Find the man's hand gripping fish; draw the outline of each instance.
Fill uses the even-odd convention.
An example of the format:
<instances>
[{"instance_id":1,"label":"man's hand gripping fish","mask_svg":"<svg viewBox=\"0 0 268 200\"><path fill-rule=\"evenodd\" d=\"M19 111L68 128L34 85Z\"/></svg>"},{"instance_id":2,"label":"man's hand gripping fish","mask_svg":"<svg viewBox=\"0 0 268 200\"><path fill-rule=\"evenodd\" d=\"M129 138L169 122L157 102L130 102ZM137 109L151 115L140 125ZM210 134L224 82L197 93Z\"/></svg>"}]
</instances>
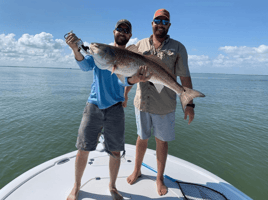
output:
<instances>
[{"instance_id":1,"label":"man's hand gripping fish","mask_svg":"<svg viewBox=\"0 0 268 200\"><path fill-rule=\"evenodd\" d=\"M143 55L142 53L138 52L138 48L134 45L129 46L125 50L114 46L98 43L91 43L89 48L84 46L81 40L77 42L78 47L85 53L93 56L95 63L97 67L104 70L108 70L116 74L123 83L126 77L131 77L136 73L140 66L148 66L148 74L153 73L149 81L153 83L159 94L165 85L179 95L183 111L185 111L186 106L190 101L196 97L205 97L205 95L198 91L182 86L177 82L176 77L168 67L157 57L153 55Z\"/></svg>"}]
</instances>

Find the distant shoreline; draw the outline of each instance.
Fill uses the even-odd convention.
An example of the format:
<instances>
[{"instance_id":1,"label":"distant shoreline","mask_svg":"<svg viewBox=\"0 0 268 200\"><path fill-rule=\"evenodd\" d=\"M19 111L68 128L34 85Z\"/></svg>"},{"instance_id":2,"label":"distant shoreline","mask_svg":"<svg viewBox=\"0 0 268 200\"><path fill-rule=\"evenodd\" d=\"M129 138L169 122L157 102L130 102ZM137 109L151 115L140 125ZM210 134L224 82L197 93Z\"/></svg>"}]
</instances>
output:
<instances>
[{"instance_id":1,"label":"distant shoreline","mask_svg":"<svg viewBox=\"0 0 268 200\"><path fill-rule=\"evenodd\" d=\"M52 69L67 69L76 70L80 70L80 68L79 67L75 68L70 68L64 67L66 68L60 67L38 67L30 66L32 67L26 66L0 66L0 68L3 67L21 68L37 68ZM263 74L265 75L261 74L235 74L229 73L231 74L223 73L210 73L204 72L206 73L196 72L191 72L191 74L214 74L229 75L245 75L260 76L268 76L268 74Z\"/></svg>"},{"instance_id":2,"label":"distant shoreline","mask_svg":"<svg viewBox=\"0 0 268 200\"><path fill-rule=\"evenodd\" d=\"M5 67L20 68L38 68L53 69L68 69L77 70L81 70L78 68L70 68L64 67L66 68L60 67L38 67L30 66L32 67L26 66L0 66L1 67Z\"/></svg>"}]
</instances>

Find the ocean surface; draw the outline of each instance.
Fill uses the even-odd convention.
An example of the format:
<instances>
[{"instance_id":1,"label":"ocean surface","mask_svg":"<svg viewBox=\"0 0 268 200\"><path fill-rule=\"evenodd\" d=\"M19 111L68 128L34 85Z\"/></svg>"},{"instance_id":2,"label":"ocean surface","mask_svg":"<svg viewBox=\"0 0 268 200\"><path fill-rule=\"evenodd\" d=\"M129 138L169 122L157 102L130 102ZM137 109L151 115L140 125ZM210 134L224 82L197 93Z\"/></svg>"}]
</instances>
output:
<instances>
[{"instance_id":1,"label":"ocean surface","mask_svg":"<svg viewBox=\"0 0 268 200\"><path fill-rule=\"evenodd\" d=\"M169 143L169 154L191 162L215 174L233 185L252 198L258 200L268 199L268 88L268 76L256 75L199 74L191 73L194 88L205 94L206 98L195 98L195 119L190 125L182 118L184 117L179 101L176 112L176 140ZM50 159L75 150L75 142L84 107L90 92L90 88L92 81L92 72L84 72L78 69L7 67L0 67L0 188L4 187L9 182L26 171ZM130 91L128 106L125 110L126 120L126 143L135 144L137 136L133 103L136 87ZM150 138L148 148L155 149L155 139Z\"/></svg>"}]
</instances>

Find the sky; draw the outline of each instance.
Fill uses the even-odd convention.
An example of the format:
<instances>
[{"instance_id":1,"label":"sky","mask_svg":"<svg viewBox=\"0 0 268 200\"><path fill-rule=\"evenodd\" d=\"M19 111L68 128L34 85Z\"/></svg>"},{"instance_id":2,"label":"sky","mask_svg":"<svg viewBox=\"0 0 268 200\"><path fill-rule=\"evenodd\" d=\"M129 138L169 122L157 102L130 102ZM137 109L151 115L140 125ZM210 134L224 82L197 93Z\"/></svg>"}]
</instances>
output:
<instances>
[{"instance_id":1,"label":"sky","mask_svg":"<svg viewBox=\"0 0 268 200\"><path fill-rule=\"evenodd\" d=\"M190 73L212 73L268 75L268 0L190 0L185 1L177 0L138 0L132 1L120 0L116 1L106 0L77 0L73 1L51 0L42 1L30 0L0 0L0 66L58 67L63 68L78 68L71 50L66 43L63 36L71 30L87 45L94 42L110 44L114 41L113 32L116 22L121 19L127 19L132 23L133 31L129 44L136 44L139 40L149 37L152 33L152 21L154 12L158 9L165 8L170 12L171 26L168 33L170 37L182 43L187 48Z\"/></svg>"}]
</instances>

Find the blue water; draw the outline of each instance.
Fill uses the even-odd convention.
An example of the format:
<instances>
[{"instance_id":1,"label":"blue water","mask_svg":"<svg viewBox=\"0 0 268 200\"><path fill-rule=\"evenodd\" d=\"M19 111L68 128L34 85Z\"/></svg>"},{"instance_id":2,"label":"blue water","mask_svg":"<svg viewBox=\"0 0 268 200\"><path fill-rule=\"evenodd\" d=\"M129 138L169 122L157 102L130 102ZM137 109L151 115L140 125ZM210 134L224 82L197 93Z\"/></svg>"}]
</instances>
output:
<instances>
[{"instance_id":1,"label":"blue water","mask_svg":"<svg viewBox=\"0 0 268 200\"><path fill-rule=\"evenodd\" d=\"M204 74L193 74L192 79L194 88L205 94L206 98L196 98L195 119L190 125L184 120L180 103L177 104L176 117L176 140L169 143L169 154L186 160L206 169L227 181L252 198L262 200L268 197L267 189L268 185L268 115L268 89L268 76L248 75ZM41 163L76 149L74 145L76 140L78 127L82 116L82 112L90 92L90 86L92 82L92 72L83 72L79 69L4 67L0 67L0 188L24 172ZM126 143L135 144L137 136L133 103L136 87L130 91L128 106L125 110L126 118ZM155 150L155 140L150 138L148 147Z\"/></svg>"}]
</instances>

